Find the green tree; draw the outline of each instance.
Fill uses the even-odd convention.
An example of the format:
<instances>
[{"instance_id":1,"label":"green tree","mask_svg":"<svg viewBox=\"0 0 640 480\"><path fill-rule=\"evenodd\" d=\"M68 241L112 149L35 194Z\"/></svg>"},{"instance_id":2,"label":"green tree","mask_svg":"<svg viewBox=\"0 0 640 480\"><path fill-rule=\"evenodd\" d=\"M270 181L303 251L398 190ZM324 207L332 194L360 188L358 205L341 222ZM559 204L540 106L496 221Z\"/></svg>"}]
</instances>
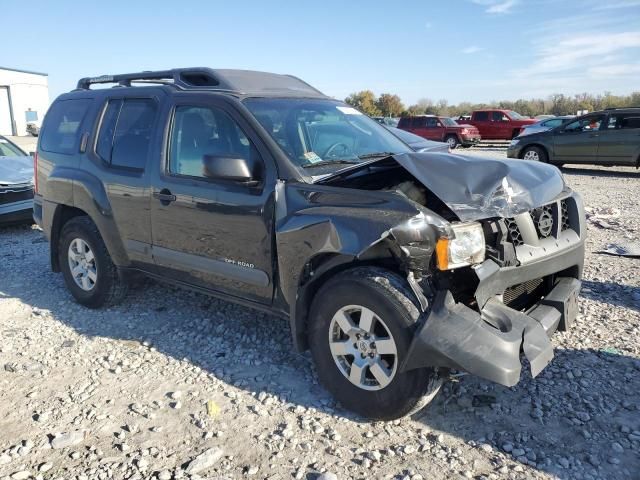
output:
<instances>
[{"instance_id":1,"label":"green tree","mask_svg":"<svg viewBox=\"0 0 640 480\"><path fill-rule=\"evenodd\" d=\"M404 110L404 106L399 96L394 94L384 93L379 97L376 105L381 112L385 116L392 117L399 116Z\"/></svg>"},{"instance_id":2,"label":"green tree","mask_svg":"<svg viewBox=\"0 0 640 480\"><path fill-rule=\"evenodd\" d=\"M364 113L370 116L380 116L381 112L377 105L378 100L375 95L371 90L362 90L362 91L350 94L345 100L346 103L360 110Z\"/></svg>"}]
</instances>

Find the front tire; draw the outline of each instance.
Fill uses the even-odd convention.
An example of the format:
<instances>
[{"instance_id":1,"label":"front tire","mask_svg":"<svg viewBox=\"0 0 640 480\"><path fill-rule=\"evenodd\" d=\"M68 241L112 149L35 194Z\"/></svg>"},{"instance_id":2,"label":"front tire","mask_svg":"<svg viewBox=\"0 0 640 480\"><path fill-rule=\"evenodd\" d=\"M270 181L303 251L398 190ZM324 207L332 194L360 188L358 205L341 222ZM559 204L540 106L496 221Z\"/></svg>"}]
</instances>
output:
<instances>
[{"instance_id":1,"label":"front tire","mask_svg":"<svg viewBox=\"0 0 640 480\"><path fill-rule=\"evenodd\" d=\"M445 138L445 142L450 146L448 147L452 149L451 150L455 149L460 143L457 136L455 135L450 135Z\"/></svg>"},{"instance_id":2,"label":"front tire","mask_svg":"<svg viewBox=\"0 0 640 480\"><path fill-rule=\"evenodd\" d=\"M422 408L434 398L443 382L434 369L419 369L401 372L400 367L406 357L420 313L413 294L405 280L393 273L379 268L361 267L339 274L327 282L316 294L310 312L309 341L318 376L321 382L343 406L364 417L380 420L391 420L410 414Z\"/></svg>"},{"instance_id":3,"label":"front tire","mask_svg":"<svg viewBox=\"0 0 640 480\"><path fill-rule=\"evenodd\" d=\"M96 226L90 218L85 216L80 216L73 218L64 224L60 235L58 252L60 265L67 287L77 302L89 308L99 308L119 303L127 294L127 284L121 280L116 267L113 263L102 238Z\"/></svg>"},{"instance_id":4,"label":"front tire","mask_svg":"<svg viewBox=\"0 0 640 480\"><path fill-rule=\"evenodd\" d=\"M524 149L520 157L525 160L538 161L544 163L548 163L548 156L545 150L537 146L529 146Z\"/></svg>"}]
</instances>

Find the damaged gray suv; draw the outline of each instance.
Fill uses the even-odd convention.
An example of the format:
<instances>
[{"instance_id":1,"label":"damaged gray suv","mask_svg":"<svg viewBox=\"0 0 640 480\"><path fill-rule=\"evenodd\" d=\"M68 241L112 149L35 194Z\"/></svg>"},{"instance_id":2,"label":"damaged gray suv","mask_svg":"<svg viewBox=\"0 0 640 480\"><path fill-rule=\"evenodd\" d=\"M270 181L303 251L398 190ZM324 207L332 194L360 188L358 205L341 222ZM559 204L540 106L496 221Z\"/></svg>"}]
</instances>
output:
<instances>
[{"instance_id":1,"label":"damaged gray suv","mask_svg":"<svg viewBox=\"0 0 640 480\"><path fill-rule=\"evenodd\" d=\"M509 387L520 381L522 353L528 360L534 377L553 359L551 334L569 328L576 315L584 255L585 225L581 197L568 188L556 167L533 162L472 158L441 152L417 153L376 122L350 106L330 98L295 77L250 71L189 68L80 79L76 89L57 98L44 119L37 152L34 217L49 238L52 270L60 272L76 301L92 309L113 304L125 297L129 277L139 273L281 316L289 320L294 345L300 352L310 348L321 381L345 407L369 418L392 419L409 414L432 400L450 369L461 370ZM91 88L96 84L110 84L116 88Z\"/></svg>"}]
</instances>

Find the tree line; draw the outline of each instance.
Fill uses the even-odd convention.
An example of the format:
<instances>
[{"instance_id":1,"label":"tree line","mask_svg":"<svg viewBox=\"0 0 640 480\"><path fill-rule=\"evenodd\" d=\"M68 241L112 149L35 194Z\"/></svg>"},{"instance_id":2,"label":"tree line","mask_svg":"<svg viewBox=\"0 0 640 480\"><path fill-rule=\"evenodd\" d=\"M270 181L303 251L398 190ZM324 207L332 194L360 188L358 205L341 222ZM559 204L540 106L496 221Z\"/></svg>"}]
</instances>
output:
<instances>
[{"instance_id":1,"label":"tree line","mask_svg":"<svg viewBox=\"0 0 640 480\"><path fill-rule=\"evenodd\" d=\"M445 98L434 102L428 98L421 98L417 103L406 107L399 96L391 93L383 93L377 97L372 90L364 90L350 94L344 101L371 116L389 116L393 117L413 115L430 114L441 116L457 117L484 108L496 108L514 110L523 115L533 117L540 114L565 115L574 115L581 110L595 111L607 108L640 107L640 91L634 92L629 95L613 95L610 91L599 94L584 93L575 95L553 94L546 98L528 99L521 99L514 101L497 101L489 103L480 103L464 102L454 105L450 105Z\"/></svg>"}]
</instances>

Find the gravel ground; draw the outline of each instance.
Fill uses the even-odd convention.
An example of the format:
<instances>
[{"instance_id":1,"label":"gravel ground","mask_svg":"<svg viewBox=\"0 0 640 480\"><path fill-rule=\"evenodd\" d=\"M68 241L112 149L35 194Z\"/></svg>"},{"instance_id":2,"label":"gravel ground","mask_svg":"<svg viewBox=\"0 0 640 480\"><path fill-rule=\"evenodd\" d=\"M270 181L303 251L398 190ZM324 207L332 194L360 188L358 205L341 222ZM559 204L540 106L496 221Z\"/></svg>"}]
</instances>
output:
<instances>
[{"instance_id":1,"label":"gravel ground","mask_svg":"<svg viewBox=\"0 0 640 480\"><path fill-rule=\"evenodd\" d=\"M120 307L92 312L73 303L60 276L49 271L47 242L36 227L0 228L0 479L221 478L371 479L532 478L639 479L640 467L640 261L595 253L609 243L640 238L640 172L632 169L565 168L566 182L583 194L589 211L586 271L579 316L572 331L554 335L555 359L535 380L525 373L518 387L507 388L465 375L451 380L432 404L411 418L389 423L369 423L342 410L316 382L309 356L293 353L286 321L207 297L149 282L134 289ZM481 147L463 152L503 157L505 149Z\"/></svg>"}]
</instances>

